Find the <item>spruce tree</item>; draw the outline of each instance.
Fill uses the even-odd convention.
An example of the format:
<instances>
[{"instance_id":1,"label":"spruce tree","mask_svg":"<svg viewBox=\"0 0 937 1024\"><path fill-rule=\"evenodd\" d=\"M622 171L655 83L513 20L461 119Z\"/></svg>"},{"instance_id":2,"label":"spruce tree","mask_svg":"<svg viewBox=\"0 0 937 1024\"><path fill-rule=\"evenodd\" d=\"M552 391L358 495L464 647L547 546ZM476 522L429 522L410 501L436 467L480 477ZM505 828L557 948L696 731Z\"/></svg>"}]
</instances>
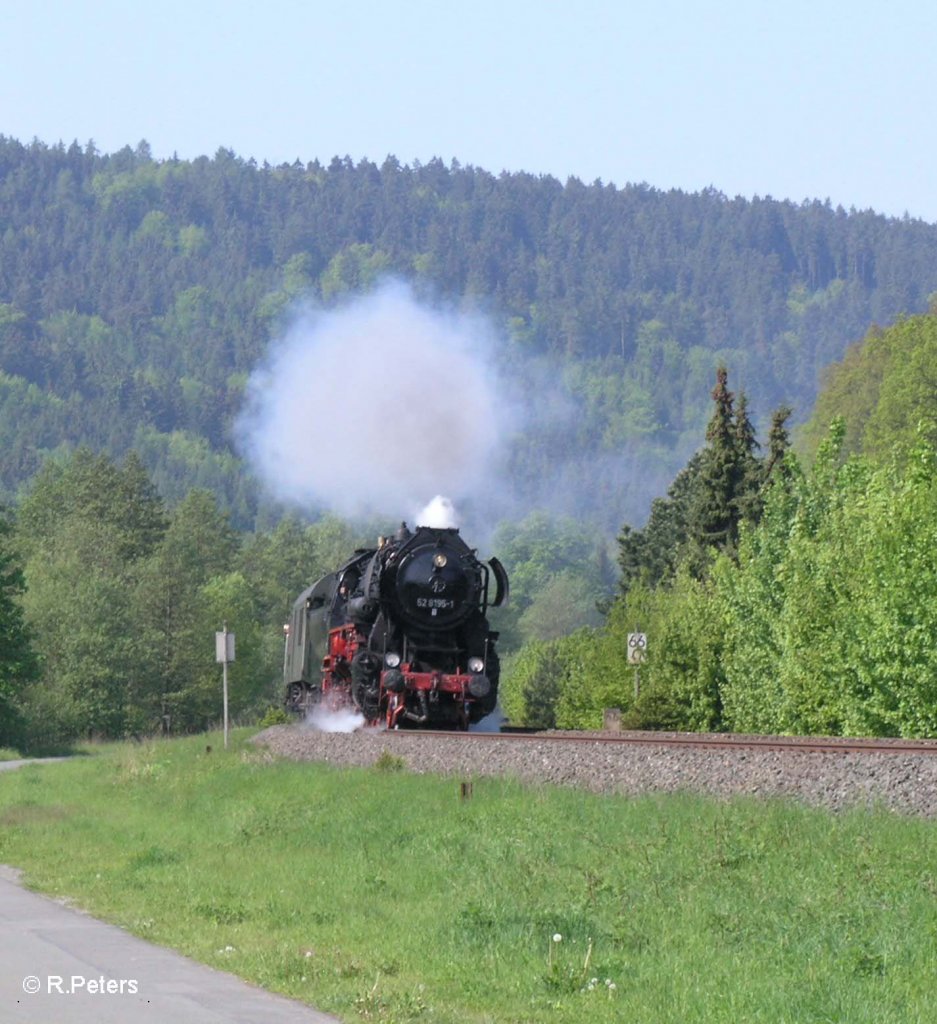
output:
<instances>
[{"instance_id":1,"label":"spruce tree","mask_svg":"<svg viewBox=\"0 0 937 1024\"><path fill-rule=\"evenodd\" d=\"M674 479L665 498L654 499L647 525L642 530L636 530L626 523L618 537L618 561L621 572L619 587L624 595L638 581L651 586L668 581L673 577L677 565L685 552L688 536L688 524L701 464L701 453L696 453Z\"/></svg>"},{"instance_id":2,"label":"spruce tree","mask_svg":"<svg viewBox=\"0 0 937 1024\"><path fill-rule=\"evenodd\" d=\"M788 443L784 422L791 410L784 408L777 411L772 432L771 450L766 460L757 458L759 446L749 414L746 396L740 391L737 402L728 387L726 369L720 366L712 396L715 408L706 432L706 445L675 478L665 499L654 500L646 527L639 531L626 524L618 535L619 588L624 595L638 582L652 587L672 579L679 564L684 563L695 577L703 576L711 549L735 554L740 521L756 522L761 518L765 481L787 449Z\"/></svg>"},{"instance_id":3,"label":"spruce tree","mask_svg":"<svg viewBox=\"0 0 937 1024\"><path fill-rule=\"evenodd\" d=\"M744 519L756 523L762 514L761 488L763 479L763 468L755 453L760 447L756 438L754 429L748 414L747 396L740 390L735 411L735 438L737 466L737 481L734 499L738 522Z\"/></svg>"},{"instance_id":4,"label":"spruce tree","mask_svg":"<svg viewBox=\"0 0 937 1024\"><path fill-rule=\"evenodd\" d=\"M688 525L690 536L702 548L734 548L740 515L737 500L740 488L742 470L738 444L732 392L728 388L726 367L718 367L716 385L712 393L715 409L706 431L707 447L703 450L695 497Z\"/></svg>"},{"instance_id":5,"label":"spruce tree","mask_svg":"<svg viewBox=\"0 0 937 1024\"><path fill-rule=\"evenodd\" d=\"M793 410L787 406L780 406L773 415L768 442L768 453L763 468L763 478L765 487L777 479L786 481L791 474L785 457L790 448L790 441L789 434L786 428L786 422Z\"/></svg>"}]
</instances>

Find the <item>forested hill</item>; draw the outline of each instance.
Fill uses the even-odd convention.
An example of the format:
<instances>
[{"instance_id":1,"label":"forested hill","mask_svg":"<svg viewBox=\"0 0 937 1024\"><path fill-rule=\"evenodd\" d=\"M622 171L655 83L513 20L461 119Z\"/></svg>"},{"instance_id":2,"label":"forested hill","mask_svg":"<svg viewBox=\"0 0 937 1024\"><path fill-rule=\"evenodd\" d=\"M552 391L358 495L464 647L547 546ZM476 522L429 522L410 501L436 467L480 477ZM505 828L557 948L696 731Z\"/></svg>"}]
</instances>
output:
<instances>
[{"instance_id":1,"label":"forested hill","mask_svg":"<svg viewBox=\"0 0 937 1024\"><path fill-rule=\"evenodd\" d=\"M390 273L412 282L417 294L484 308L504 327L504 361L522 387L550 364L575 409L575 429L535 431L517 445L513 466L518 479L540 477L545 461L568 466L569 494L596 492L575 474L595 456L628 469L624 482L606 486L599 518L613 525L639 518L702 440L715 366L724 362L762 420L782 401L795 406L795 419L808 416L821 371L874 323L922 310L937 287L937 226L822 204L730 199L712 190L699 194L490 172L437 161L405 167L396 160L259 166L223 149L210 159L156 161L145 143L105 156L89 146L25 144L0 136L0 493L7 495L36 470L44 452L82 441L117 454L135 446L167 497L180 496L197 483L222 493L237 522L248 526L256 514L257 496L231 453L229 430L247 379L292 300L307 294L327 304Z\"/></svg>"}]
</instances>

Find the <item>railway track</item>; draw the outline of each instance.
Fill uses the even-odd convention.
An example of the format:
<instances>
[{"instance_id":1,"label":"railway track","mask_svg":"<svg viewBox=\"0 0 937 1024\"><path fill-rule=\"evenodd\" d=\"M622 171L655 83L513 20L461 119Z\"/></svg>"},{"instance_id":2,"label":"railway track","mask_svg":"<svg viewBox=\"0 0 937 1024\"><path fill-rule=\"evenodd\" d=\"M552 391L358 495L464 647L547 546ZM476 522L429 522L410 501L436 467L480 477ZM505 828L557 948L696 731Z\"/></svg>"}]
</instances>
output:
<instances>
[{"instance_id":1,"label":"railway track","mask_svg":"<svg viewBox=\"0 0 937 1024\"><path fill-rule=\"evenodd\" d=\"M610 794L628 795L692 792L723 798L739 796L793 800L838 811L851 807L880 808L937 820L937 756L937 740L891 740L632 732L575 733L563 732L515 733L392 731L369 729L351 733L323 733L300 726L275 726L256 738L275 755L342 766L372 767L393 754L391 763L414 773L457 776L463 781L485 776L509 776L533 785L553 784Z\"/></svg>"},{"instance_id":2,"label":"railway track","mask_svg":"<svg viewBox=\"0 0 937 1024\"><path fill-rule=\"evenodd\" d=\"M878 739L866 738L757 736L752 735L639 732L575 732L510 730L499 732L459 732L419 731L418 735L499 742L547 741L553 743L613 744L630 746L681 747L700 749L837 754L864 754L937 755L937 740ZM414 730L400 730L386 735L411 736L418 733Z\"/></svg>"}]
</instances>

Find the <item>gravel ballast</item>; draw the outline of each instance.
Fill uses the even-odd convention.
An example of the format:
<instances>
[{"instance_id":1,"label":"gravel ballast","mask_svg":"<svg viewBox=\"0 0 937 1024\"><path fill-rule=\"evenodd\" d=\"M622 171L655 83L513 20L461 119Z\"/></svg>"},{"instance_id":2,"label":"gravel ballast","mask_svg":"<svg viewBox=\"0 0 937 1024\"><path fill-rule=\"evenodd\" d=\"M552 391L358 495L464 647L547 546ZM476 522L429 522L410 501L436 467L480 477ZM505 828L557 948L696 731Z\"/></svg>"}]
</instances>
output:
<instances>
[{"instance_id":1,"label":"gravel ballast","mask_svg":"<svg viewBox=\"0 0 937 1024\"><path fill-rule=\"evenodd\" d=\"M711 749L582 741L568 742L536 737L491 739L477 734L444 736L365 729L350 733L327 733L301 724L273 726L252 739L277 757L342 766L372 766L384 752L403 759L406 771L452 775L467 779L482 776L511 776L526 783L571 786L601 793L636 794L686 792L707 794L723 798L740 795L791 799L836 811L855 806L885 808L906 815L937 817L937 754L822 753L793 750Z\"/></svg>"}]
</instances>

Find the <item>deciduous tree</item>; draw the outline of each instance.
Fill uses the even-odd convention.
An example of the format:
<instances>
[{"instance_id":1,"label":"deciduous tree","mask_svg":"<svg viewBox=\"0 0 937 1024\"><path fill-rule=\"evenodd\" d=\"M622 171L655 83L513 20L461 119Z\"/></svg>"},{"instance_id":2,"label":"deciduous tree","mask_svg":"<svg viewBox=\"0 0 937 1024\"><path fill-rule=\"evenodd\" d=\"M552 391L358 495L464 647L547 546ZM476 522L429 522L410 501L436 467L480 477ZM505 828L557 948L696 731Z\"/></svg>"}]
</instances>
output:
<instances>
[{"instance_id":1,"label":"deciduous tree","mask_svg":"<svg viewBox=\"0 0 937 1024\"><path fill-rule=\"evenodd\" d=\"M7 511L0 509L0 746L15 746L23 741L23 724L21 719L20 700L23 691L37 676L38 666L29 631L26 627L21 600L25 587L24 576L12 549L10 524Z\"/></svg>"}]
</instances>

